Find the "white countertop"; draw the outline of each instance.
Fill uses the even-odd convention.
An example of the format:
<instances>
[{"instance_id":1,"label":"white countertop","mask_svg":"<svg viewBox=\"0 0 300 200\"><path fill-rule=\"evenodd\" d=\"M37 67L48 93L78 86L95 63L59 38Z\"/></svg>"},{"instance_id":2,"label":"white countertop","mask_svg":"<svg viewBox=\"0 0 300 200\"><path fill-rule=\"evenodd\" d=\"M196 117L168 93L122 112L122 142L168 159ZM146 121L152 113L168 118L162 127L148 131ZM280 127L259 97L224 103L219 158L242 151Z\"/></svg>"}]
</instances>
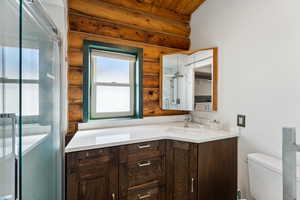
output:
<instances>
[{"instance_id":1,"label":"white countertop","mask_svg":"<svg viewBox=\"0 0 300 200\"><path fill-rule=\"evenodd\" d=\"M116 146L150 141L166 139L188 142L196 143L200 143L217 140L225 139L229 138L238 137L238 134L231 132L222 130L218 130L202 127L198 124L190 123L188 128L183 128L183 122L173 122L169 123L160 124L152 125L143 125L123 127L88 130L84 130L78 131L70 142L66 147L65 152L73 152L86 150L100 148Z\"/></svg>"},{"instance_id":2,"label":"white countertop","mask_svg":"<svg viewBox=\"0 0 300 200\"><path fill-rule=\"evenodd\" d=\"M22 141L22 156L23 156L28 153L44 141L45 141L48 135L50 135L51 130L51 126L43 126L36 124L27 124L22 127L23 132ZM13 142L11 134L11 126L8 126L0 132L0 136L2 133L2 135L6 134L8 135L4 138L0 138L0 160L8 157L14 156L13 153ZM14 146L16 155L17 154L19 153L19 138L18 135L15 139L16 144Z\"/></svg>"}]
</instances>

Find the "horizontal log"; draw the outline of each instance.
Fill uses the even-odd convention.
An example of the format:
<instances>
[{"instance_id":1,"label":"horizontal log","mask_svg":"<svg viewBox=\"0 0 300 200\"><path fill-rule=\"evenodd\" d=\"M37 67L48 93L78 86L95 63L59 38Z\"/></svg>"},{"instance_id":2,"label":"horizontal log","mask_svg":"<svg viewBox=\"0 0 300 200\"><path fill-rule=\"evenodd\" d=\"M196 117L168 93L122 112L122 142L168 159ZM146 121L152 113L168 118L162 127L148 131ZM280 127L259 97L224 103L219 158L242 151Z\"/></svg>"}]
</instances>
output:
<instances>
[{"instance_id":1,"label":"horizontal log","mask_svg":"<svg viewBox=\"0 0 300 200\"><path fill-rule=\"evenodd\" d=\"M184 13L185 9L188 5L192 3L192 1L190 0L173 0L171 6L169 6L170 9L176 11L178 13Z\"/></svg>"},{"instance_id":2,"label":"horizontal log","mask_svg":"<svg viewBox=\"0 0 300 200\"><path fill-rule=\"evenodd\" d=\"M83 66L79 65L81 66L75 66L69 65L69 69L78 70L84 71L82 70L84 70Z\"/></svg>"},{"instance_id":3,"label":"horizontal log","mask_svg":"<svg viewBox=\"0 0 300 200\"><path fill-rule=\"evenodd\" d=\"M162 46L165 46L173 48L185 49L189 49L190 42L189 38L175 36L167 34L146 31L139 29L130 27L103 20L76 14L69 14L69 24L70 30L89 33L100 35L108 36L122 39L135 41Z\"/></svg>"},{"instance_id":4,"label":"horizontal log","mask_svg":"<svg viewBox=\"0 0 300 200\"><path fill-rule=\"evenodd\" d=\"M69 121L73 121L82 122L83 118L83 109L82 105L78 104L69 104L69 109L68 107L69 112L68 115Z\"/></svg>"},{"instance_id":5,"label":"horizontal log","mask_svg":"<svg viewBox=\"0 0 300 200\"><path fill-rule=\"evenodd\" d=\"M152 62L144 61L143 66L143 72L146 73L160 73L160 63L158 62Z\"/></svg>"},{"instance_id":6,"label":"horizontal log","mask_svg":"<svg viewBox=\"0 0 300 200\"><path fill-rule=\"evenodd\" d=\"M79 70L70 68L68 71L68 84L71 85L76 85L81 86L83 83L83 74L82 70Z\"/></svg>"},{"instance_id":7,"label":"horizontal log","mask_svg":"<svg viewBox=\"0 0 300 200\"><path fill-rule=\"evenodd\" d=\"M159 88L159 74L155 73L144 73L143 76L143 84L144 88Z\"/></svg>"},{"instance_id":8,"label":"horizontal log","mask_svg":"<svg viewBox=\"0 0 300 200\"><path fill-rule=\"evenodd\" d=\"M109 43L134 47L141 48L155 49L158 50L158 49L165 54L175 52L181 51L182 49L166 47L150 44L142 42L130 41L112 37L86 33L82 32L74 31L69 31L69 44L68 42L69 48L72 48L79 49L83 47L83 41L86 40L96 41Z\"/></svg>"},{"instance_id":9,"label":"horizontal log","mask_svg":"<svg viewBox=\"0 0 300 200\"><path fill-rule=\"evenodd\" d=\"M162 33L168 33L180 36L188 37L190 33L190 29L189 24L179 22L175 21L165 20L163 18L159 18L150 16L137 12L133 12L130 10L126 9L110 4L106 3L102 1L94 0L69 0L69 8L73 9L82 13L100 18L122 23L135 26L140 27L144 29Z\"/></svg>"},{"instance_id":10,"label":"horizontal log","mask_svg":"<svg viewBox=\"0 0 300 200\"><path fill-rule=\"evenodd\" d=\"M83 91L82 87L78 86L80 87L69 87L68 90L68 100L69 104L79 104L77 103L81 104L83 101Z\"/></svg>"},{"instance_id":11,"label":"horizontal log","mask_svg":"<svg viewBox=\"0 0 300 200\"><path fill-rule=\"evenodd\" d=\"M68 52L68 63L71 67L72 66L76 67L83 66L83 52L79 49L70 49Z\"/></svg>"},{"instance_id":12,"label":"horizontal log","mask_svg":"<svg viewBox=\"0 0 300 200\"><path fill-rule=\"evenodd\" d=\"M144 43L137 42L124 40L110 37L96 35L94 34L90 34L79 32L70 31L69 36L69 49L71 49L69 52L73 53L72 49L77 49L79 50L74 50L74 51L78 53L83 46L83 41L85 40L89 40L102 42L121 45L129 46L139 48L143 48L144 52L144 60L152 61L154 62L158 62L160 58L161 54L165 54L180 51L180 49L164 47L160 46L151 45ZM69 54L70 56L71 58L71 54ZM83 62L82 59L81 62Z\"/></svg>"},{"instance_id":13,"label":"horizontal log","mask_svg":"<svg viewBox=\"0 0 300 200\"><path fill-rule=\"evenodd\" d=\"M166 0L162 1L155 1L153 2L156 6L157 4L164 8L169 8L171 10L178 11L177 8L180 8L185 1L186 3L186 0ZM187 0L187 1L192 2L191 0Z\"/></svg>"},{"instance_id":14,"label":"horizontal log","mask_svg":"<svg viewBox=\"0 0 300 200\"><path fill-rule=\"evenodd\" d=\"M159 99L160 93L158 88L145 88L143 92L143 98L144 98L143 102L146 103L153 101L159 101Z\"/></svg>"},{"instance_id":15,"label":"horizontal log","mask_svg":"<svg viewBox=\"0 0 300 200\"><path fill-rule=\"evenodd\" d=\"M137 0L101 0L103 1L120 6L127 8L136 10L148 13L165 18L172 19L178 21L185 22L189 22L190 18L190 15L183 15L175 12L166 8L162 8L164 7L154 5L154 4L143 1Z\"/></svg>"}]
</instances>

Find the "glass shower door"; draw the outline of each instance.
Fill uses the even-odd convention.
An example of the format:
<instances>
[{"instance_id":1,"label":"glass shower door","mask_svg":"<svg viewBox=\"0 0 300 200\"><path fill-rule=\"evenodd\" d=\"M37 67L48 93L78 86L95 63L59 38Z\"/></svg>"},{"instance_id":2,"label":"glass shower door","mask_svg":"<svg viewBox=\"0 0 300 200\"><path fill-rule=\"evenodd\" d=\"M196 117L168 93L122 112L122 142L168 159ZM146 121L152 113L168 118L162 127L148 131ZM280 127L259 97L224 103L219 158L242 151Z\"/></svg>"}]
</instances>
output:
<instances>
[{"instance_id":1,"label":"glass shower door","mask_svg":"<svg viewBox=\"0 0 300 200\"><path fill-rule=\"evenodd\" d=\"M39 1L23 1L22 28L22 60L21 64L22 74L22 103L21 107L22 117L21 129L22 135L22 144L21 171L22 175L21 186L21 194L22 200L61 200L61 182L62 184L61 174L62 150L60 128L60 111L59 107L60 99L60 43L56 28L52 21L48 18L46 13Z\"/></svg>"},{"instance_id":2,"label":"glass shower door","mask_svg":"<svg viewBox=\"0 0 300 200\"><path fill-rule=\"evenodd\" d=\"M60 99L60 44L58 35L55 26L47 16L45 11L42 7L38 0L33 1L11 0L2 0L0 8L0 200L62 200L62 137L60 129L60 111L59 107Z\"/></svg>"},{"instance_id":3,"label":"glass shower door","mask_svg":"<svg viewBox=\"0 0 300 200\"><path fill-rule=\"evenodd\" d=\"M19 29L20 23L20 7L17 1L13 0L1 1L0 12L0 91L0 200L15 200L18 196L18 178L17 157L19 149L17 144L19 140L17 136L18 132L18 127L17 120L20 116L19 103L19 92L20 90L19 79L20 59L19 61L20 51Z\"/></svg>"}]
</instances>

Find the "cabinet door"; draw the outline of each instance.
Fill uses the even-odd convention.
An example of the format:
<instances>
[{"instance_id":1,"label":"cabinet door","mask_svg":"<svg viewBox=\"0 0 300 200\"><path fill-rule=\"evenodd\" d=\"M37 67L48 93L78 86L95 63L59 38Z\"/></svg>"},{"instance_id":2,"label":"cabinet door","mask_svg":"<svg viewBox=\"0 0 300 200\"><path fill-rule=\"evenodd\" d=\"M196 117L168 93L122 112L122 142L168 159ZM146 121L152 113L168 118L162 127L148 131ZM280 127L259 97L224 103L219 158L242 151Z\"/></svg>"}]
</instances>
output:
<instances>
[{"instance_id":1,"label":"cabinet door","mask_svg":"<svg viewBox=\"0 0 300 200\"><path fill-rule=\"evenodd\" d=\"M117 156L114 149L102 149L100 150L95 150L83 152L73 153L67 155L67 200L116 200L118 197L118 162L116 158Z\"/></svg>"},{"instance_id":2,"label":"cabinet door","mask_svg":"<svg viewBox=\"0 0 300 200\"><path fill-rule=\"evenodd\" d=\"M199 144L198 149L198 192L199 200L231 200L236 199L237 185L237 138L232 138L234 139L229 139Z\"/></svg>"},{"instance_id":3,"label":"cabinet door","mask_svg":"<svg viewBox=\"0 0 300 200\"><path fill-rule=\"evenodd\" d=\"M167 144L166 160L167 164L167 200L197 200L197 144L182 142L172 141L168 141Z\"/></svg>"}]
</instances>

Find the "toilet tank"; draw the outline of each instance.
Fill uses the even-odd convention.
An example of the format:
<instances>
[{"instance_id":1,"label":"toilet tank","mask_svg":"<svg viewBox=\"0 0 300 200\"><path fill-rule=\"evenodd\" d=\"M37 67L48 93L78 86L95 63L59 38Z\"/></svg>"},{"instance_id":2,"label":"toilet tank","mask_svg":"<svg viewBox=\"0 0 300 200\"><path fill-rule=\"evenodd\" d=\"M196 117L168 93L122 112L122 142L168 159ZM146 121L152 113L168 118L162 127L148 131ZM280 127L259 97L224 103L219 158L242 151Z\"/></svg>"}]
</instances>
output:
<instances>
[{"instance_id":1,"label":"toilet tank","mask_svg":"<svg viewBox=\"0 0 300 200\"><path fill-rule=\"evenodd\" d=\"M255 153L248 155L248 168L249 174L250 190L251 196L257 200L283 200L282 172L282 160L263 154ZM299 186L300 186L299 172L300 168L297 166L297 199L300 199L300 193L299 195L300 190Z\"/></svg>"}]
</instances>

